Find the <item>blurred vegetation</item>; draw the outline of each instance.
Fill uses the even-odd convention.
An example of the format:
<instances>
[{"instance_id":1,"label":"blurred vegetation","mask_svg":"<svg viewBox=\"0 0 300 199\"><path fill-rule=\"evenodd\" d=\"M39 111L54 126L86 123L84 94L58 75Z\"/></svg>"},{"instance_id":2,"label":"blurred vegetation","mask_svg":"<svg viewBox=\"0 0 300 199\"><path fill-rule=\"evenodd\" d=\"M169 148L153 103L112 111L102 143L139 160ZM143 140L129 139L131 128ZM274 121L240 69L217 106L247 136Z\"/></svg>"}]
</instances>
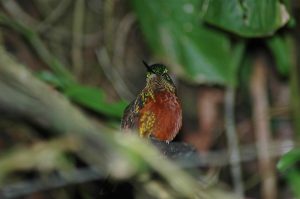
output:
<instances>
[{"instance_id":1,"label":"blurred vegetation","mask_svg":"<svg viewBox=\"0 0 300 199\"><path fill-rule=\"evenodd\" d=\"M55 0L23 2L19 0L1 1L0 16L0 112L0 198L224 198L285 198L300 197L299 143L300 121L299 70L299 29L298 25L300 5L297 0L231 0L227 1L209 0L156 1L136 0L127 1L115 0ZM161 143L153 145L146 140L140 140L136 135L124 135L119 132L119 124L125 107L145 85L145 70L140 62L144 59L150 63L161 62L168 66L176 82L184 113L184 125L175 142L168 145Z\"/></svg>"}]
</instances>

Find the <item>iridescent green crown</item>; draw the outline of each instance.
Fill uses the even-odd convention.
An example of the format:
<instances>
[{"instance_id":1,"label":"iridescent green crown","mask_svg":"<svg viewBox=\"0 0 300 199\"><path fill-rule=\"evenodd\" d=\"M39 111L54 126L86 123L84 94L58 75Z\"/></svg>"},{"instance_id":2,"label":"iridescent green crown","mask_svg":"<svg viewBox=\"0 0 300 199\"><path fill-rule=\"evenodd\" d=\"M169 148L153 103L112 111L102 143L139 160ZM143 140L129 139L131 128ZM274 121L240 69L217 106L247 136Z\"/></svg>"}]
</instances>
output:
<instances>
[{"instance_id":1,"label":"iridescent green crown","mask_svg":"<svg viewBox=\"0 0 300 199\"><path fill-rule=\"evenodd\" d=\"M149 65L144 61L143 62L146 67L148 71L148 72L159 75L167 74L168 72L168 70L165 65L161 64L157 64Z\"/></svg>"}]
</instances>

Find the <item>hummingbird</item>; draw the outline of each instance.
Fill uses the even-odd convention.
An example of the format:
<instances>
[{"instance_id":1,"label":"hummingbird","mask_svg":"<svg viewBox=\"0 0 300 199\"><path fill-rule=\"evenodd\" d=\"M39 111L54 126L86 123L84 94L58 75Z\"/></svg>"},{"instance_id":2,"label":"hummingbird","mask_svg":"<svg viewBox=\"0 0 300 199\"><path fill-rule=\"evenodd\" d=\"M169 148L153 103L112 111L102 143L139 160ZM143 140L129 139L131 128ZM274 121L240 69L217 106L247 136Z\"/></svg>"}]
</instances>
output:
<instances>
[{"instance_id":1,"label":"hummingbird","mask_svg":"<svg viewBox=\"0 0 300 199\"><path fill-rule=\"evenodd\" d=\"M141 137L151 137L157 140L168 142L172 141L179 131L182 125L182 111L180 102L177 96L176 87L168 73L168 70L166 66L162 64L158 64L148 65L144 60L143 63L147 69L146 80L146 85L133 101L125 108L121 123L121 129L125 132L129 130L136 130Z\"/></svg>"}]
</instances>

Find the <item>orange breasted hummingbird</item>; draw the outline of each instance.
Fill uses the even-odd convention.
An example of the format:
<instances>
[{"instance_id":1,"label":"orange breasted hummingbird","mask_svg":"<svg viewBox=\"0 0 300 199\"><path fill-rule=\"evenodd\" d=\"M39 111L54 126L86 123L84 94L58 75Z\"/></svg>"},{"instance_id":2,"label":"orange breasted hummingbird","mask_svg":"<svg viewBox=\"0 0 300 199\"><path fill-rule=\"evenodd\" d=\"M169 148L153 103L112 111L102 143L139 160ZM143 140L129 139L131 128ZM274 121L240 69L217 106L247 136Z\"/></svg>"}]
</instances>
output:
<instances>
[{"instance_id":1,"label":"orange breasted hummingbird","mask_svg":"<svg viewBox=\"0 0 300 199\"><path fill-rule=\"evenodd\" d=\"M180 102L177 96L175 85L168 73L168 70L164 64L157 64L149 65L143 61L144 64L147 69L146 84L144 88L130 104L126 108L124 111L121 123L121 129L125 131L128 130L136 130L141 137L152 137L157 140L169 142L172 141L179 131L182 125L182 111Z\"/></svg>"}]
</instances>

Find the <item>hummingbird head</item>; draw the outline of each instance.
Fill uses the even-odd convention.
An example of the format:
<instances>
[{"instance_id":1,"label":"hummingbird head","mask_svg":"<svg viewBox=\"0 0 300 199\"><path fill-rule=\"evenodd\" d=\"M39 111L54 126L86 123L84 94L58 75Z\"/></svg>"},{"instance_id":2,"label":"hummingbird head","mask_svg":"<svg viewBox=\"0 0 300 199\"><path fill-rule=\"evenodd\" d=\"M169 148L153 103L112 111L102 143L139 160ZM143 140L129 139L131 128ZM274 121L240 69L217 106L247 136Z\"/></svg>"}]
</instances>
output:
<instances>
[{"instance_id":1,"label":"hummingbird head","mask_svg":"<svg viewBox=\"0 0 300 199\"><path fill-rule=\"evenodd\" d=\"M168 70L165 65L161 64L157 64L149 65L144 61L143 62L144 64L147 69L147 85L145 86L149 86L153 88L151 89L158 90L166 90L175 93L176 91L175 85L174 84L171 78L168 73Z\"/></svg>"}]
</instances>

